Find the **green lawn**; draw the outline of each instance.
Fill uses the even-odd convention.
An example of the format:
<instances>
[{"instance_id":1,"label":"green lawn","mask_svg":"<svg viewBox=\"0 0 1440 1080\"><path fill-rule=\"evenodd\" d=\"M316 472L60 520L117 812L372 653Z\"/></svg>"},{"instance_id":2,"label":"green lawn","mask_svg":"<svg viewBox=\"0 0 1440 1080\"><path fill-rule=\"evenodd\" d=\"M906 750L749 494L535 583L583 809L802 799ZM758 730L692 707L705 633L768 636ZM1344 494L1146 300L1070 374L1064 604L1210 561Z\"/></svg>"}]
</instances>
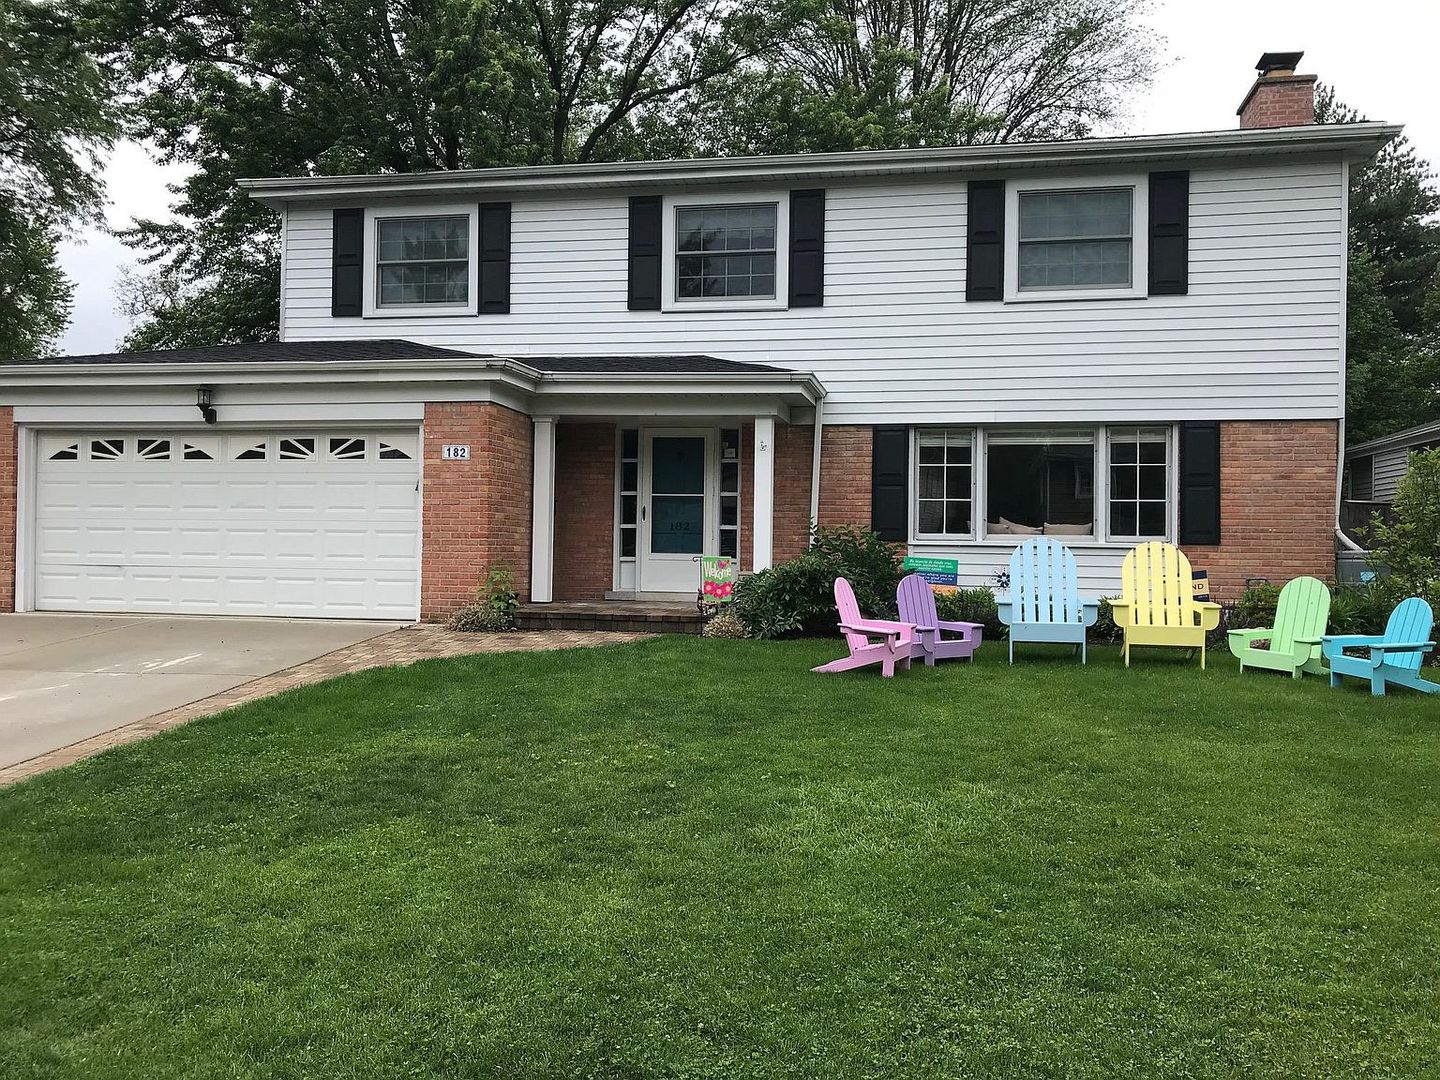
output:
<instances>
[{"instance_id":1,"label":"green lawn","mask_svg":"<svg viewBox=\"0 0 1440 1080\"><path fill-rule=\"evenodd\" d=\"M1436 1075L1440 1061L1440 704L1402 691L1385 700L1287 679L1153 654L1125 672L1113 650L1094 649L1088 669L1054 655L1007 668L1001 646L982 648L980 661L899 675L812 676L805 669L838 653L832 642L734 643L671 638L600 650L466 658L361 674L247 706L0 793L0 1077L508 1077L1323 1077Z\"/></svg>"}]
</instances>

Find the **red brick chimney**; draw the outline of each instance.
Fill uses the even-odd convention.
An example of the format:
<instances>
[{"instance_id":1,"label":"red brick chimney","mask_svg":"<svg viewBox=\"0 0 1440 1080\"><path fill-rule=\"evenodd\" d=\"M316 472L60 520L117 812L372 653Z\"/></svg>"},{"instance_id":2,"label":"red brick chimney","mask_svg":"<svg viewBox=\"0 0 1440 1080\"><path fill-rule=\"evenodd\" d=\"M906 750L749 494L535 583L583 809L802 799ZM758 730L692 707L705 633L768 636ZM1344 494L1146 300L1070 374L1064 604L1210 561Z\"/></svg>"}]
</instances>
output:
<instances>
[{"instance_id":1,"label":"red brick chimney","mask_svg":"<svg viewBox=\"0 0 1440 1080\"><path fill-rule=\"evenodd\" d=\"M1256 65L1259 75L1237 111L1242 129L1309 125L1314 123L1314 95L1315 75L1296 75L1295 70L1304 52L1266 52Z\"/></svg>"}]
</instances>

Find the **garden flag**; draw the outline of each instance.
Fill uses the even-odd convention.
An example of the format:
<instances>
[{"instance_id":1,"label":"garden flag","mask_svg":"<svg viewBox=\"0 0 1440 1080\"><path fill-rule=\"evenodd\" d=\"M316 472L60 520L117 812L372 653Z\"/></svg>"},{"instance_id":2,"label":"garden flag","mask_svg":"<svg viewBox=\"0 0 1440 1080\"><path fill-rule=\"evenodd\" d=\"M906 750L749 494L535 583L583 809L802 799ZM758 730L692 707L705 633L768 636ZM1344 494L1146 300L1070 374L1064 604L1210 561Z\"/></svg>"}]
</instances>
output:
<instances>
[{"instance_id":1,"label":"garden flag","mask_svg":"<svg viewBox=\"0 0 1440 1080\"><path fill-rule=\"evenodd\" d=\"M701 556L702 581L701 596L702 602L712 604L725 604L732 601L738 562L733 558L714 556Z\"/></svg>"}]
</instances>

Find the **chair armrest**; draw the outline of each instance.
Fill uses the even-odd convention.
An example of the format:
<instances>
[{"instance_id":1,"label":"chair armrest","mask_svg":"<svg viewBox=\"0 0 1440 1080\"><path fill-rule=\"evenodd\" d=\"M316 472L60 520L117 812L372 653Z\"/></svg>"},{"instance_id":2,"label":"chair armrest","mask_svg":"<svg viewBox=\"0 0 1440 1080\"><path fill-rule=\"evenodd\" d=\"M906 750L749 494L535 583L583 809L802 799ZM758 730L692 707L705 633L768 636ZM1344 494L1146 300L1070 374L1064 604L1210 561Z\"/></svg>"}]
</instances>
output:
<instances>
[{"instance_id":1,"label":"chair armrest","mask_svg":"<svg viewBox=\"0 0 1440 1080\"><path fill-rule=\"evenodd\" d=\"M1323 636L1314 636L1310 637L1298 637L1294 639L1296 644L1301 644L1309 646L1313 646L1321 644L1323 640Z\"/></svg>"},{"instance_id":2,"label":"chair armrest","mask_svg":"<svg viewBox=\"0 0 1440 1080\"><path fill-rule=\"evenodd\" d=\"M913 624L878 620L862 620L853 624L839 623L841 631L848 631L871 636L882 636L902 640L913 640L917 631Z\"/></svg>"},{"instance_id":3,"label":"chair armrest","mask_svg":"<svg viewBox=\"0 0 1440 1080\"><path fill-rule=\"evenodd\" d=\"M1327 635L1321 638L1323 646L1353 647L1372 646L1383 643L1383 637L1375 635Z\"/></svg>"},{"instance_id":4,"label":"chair armrest","mask_svg":"<svg viewBox=\"0 0 1440 1080\"><path fill-rule=\"evenodd\" d=\"M1012 621L1012 617L1013 601L1008 599L1003 600L997 600L997 610L999 620L1006 625L1010 625Z\"/></svg>"},{"instance_id":5,"label":"chair armrest","mask_svg":"<svg viewBox=\"0 0 1440 1080\"><path fill-rule=\"evenodd\" d=\"M1427 652L1432 650L1436 644L1433 640L1423 642L1397 643L1388 642L1378 643L1372 647L1372 651L1377 653L1390 652Z\"/></svg>"},{"instance_id":6,"label":"chair armrest","mask_svg":"<svg viewBox=\"0 0 1440 1080\"><path fill-rule=\"evenodd\" d=\"M970 622L956 621L947 621L941 620L937 622L940 629L961 632L979 629L983 629L983 624Z\"/></svg>"},{"instance_id":7,"label":"chair armrest","mask_svg":"<svg viewBox=\"0 0 1440 1080\"><path fill-rule=\"evenodd\" d=\"M1196 601L1194 605L1200 616L1200 623L1202 628L1208 631L1218 628L1221 614L1221 608L1219 604L1211 602Z\"/></svg>"},{"instance_id":8,"label":"chair armrest","mask_svg":"<svg viewBox=\"0 0 1440 1080\"><path fill-rule=\"evenodd\" d=\"M1132 616L1133 602L1126 600L1117 600L1111 599L1110 603L1113 619L1117 626L1129 626Z\"/></svg>"},{"instance_id":9,"label":"chair armrest","mask_svg":"<svg viewBox=\"0 0 1440 1080\"><path fill-rule=\"evenodd\" d=\"M1273 636L1273 628L1251 628L1231 630L1226 633L1229 641L1247 645L1256 640L1269 638Z\"/></svg>"},{"instance_id":10,"label":"chair armrest","mask_svg":"<svg viewBox=\"0 0 1440 1080\"><path fill-rule=\"evenodd\" d=\"M1078 597L1082 607L1082 624L1087 627L1094 625L1098 619L1100 597Z\"/></svg>"}]
</instances>

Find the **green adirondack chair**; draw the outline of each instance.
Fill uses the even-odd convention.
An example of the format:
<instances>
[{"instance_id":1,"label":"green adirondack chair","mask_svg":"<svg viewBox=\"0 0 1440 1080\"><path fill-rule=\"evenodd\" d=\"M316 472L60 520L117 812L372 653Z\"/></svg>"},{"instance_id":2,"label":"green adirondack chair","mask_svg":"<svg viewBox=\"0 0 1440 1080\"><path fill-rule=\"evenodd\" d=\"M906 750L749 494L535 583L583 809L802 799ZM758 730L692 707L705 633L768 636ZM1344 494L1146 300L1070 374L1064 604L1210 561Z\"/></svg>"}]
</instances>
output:
<instances>
[{"instance_id":1,"label":"green adirondack chair","mask_svg":"<svg viewBox=\"0 0 1440 1080\"><path fill-rule=\"evenodd\" d=\"M1326 630L1332 595L1326 585L1314 577L1302 576L1288 582L1279 595L1275 617L1275 626L1271 628L1232 630L1227 635L1229 649L1240 661L1242 672L1247 666L1289 673L1298 680L1304 672L1325 674L1321 658L1321 639ZM1269 640L1268 648L1258 648L1255 643L1260 640Z\"/></svg>"}]
</instances>

